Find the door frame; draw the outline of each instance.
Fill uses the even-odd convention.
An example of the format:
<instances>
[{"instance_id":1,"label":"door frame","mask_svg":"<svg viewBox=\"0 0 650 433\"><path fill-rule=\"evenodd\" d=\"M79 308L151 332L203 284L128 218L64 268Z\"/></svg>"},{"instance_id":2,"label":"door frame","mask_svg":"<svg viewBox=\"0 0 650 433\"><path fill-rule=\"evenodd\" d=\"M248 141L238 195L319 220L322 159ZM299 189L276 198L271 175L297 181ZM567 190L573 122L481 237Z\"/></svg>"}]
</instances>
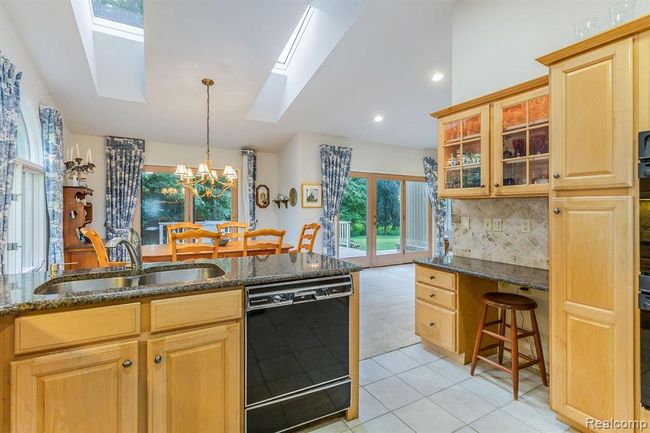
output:
<instances>
[{"instance_id":1,"label":"door frame","mask_svg":"<svg viewBox=\"0 0 650 433\"><path fill-rule=\"evenodd\" d=\"M406 253L406 181L426 182L426 178L422 176L387 174L381 173L350 171L349 177L365 178L367 182L367 212L366 227L367 245L366 256L345 258L341 258L364 267L374 267L398 264L409 263L418 258L428 257L432 255L433 232L432 207L427 197L428 223L428 251ZM398 254L394 254L378 256L376 252L376 183L378 179L391 180L397 180L401 182L400 219L401 228L400 233L402 251ZM337 258L339 254L338 237L338 218L337 216L336 233Z\"/></svg>"}]
</instances>

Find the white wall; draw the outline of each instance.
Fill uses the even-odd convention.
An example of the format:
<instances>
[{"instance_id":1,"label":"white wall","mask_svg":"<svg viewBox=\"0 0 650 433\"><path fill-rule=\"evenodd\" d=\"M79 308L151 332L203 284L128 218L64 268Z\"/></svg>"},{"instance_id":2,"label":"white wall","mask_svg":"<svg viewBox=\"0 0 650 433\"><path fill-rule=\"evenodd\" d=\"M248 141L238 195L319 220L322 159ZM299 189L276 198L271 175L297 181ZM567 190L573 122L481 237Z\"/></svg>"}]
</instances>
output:
<instances>
[{"instance_id":1,"label":"white wall","mask_svg":"<svg viewBox=\"0 0 650 433\"><path fill-rule=\"evenodd\" d=\"M287 194L290 188L295 187L298 191L299 202L296 207L282 208L278 214L278 222L287 232L286 238L289 243L296 244L302 224L320 221L322 209L302 208L300 203L301 183L321 183L319 145L324 144L344 146L353 148L351 170L356 171L389 174L424 176L422 157L434 154L434 150L408 148L365 142L339 137L307 133L299 133L294 136L281 150L278 156L278 192L271 190L271 195L275 196L277 192ZM322 235L318 235L315 251L322 252Z\"/></svg>"},{"instance_id":2,"label":"white wall","mask_svg":"<svg viewBox=\"0 0 650 433\"><path fill-rule=\"evenodd\" d=\"M94 173L88 176L88 186L95 191L92 199L94 210L94 221L90 226L95 229L103 236L105 235L105 196L106 174L105 137L99 136L71 134L69 139L66 143L66 154L78 142L81 155L84 159L88 148L92 149L93 161L97 167ZM201 146L187 146L175 144L146 141L145 146L145 164L175 167L179 162L188 165L197 165L206 158L205 148ZM277 189L277 154L257 152L257 160L258 184L262 183L268 185L272 192ZM227 164L241 172L242 162L241 152L237 150L211 148L211 154L212 160L216 167L220 168ZM256 209L260 227L274 227L278 226L277 217L277 207L273 204L265 209Z\"/></svg>"},{"instance_id":3,"label":"white wall","mask_svg":"<svg viewBox=\"0 0 650 433\"><path fill-rule=\"evenodd\" d=\"M548 71L544 66L536 62L535 58L576 42L573 27L584 18L597 17L602 24L609 22L609 9L618 0L457 0L454 6L452 48L452 102L457 103L544 75ZM650 0L636 0L636 15L650 13Z\"/></svg>"}]
</instances>

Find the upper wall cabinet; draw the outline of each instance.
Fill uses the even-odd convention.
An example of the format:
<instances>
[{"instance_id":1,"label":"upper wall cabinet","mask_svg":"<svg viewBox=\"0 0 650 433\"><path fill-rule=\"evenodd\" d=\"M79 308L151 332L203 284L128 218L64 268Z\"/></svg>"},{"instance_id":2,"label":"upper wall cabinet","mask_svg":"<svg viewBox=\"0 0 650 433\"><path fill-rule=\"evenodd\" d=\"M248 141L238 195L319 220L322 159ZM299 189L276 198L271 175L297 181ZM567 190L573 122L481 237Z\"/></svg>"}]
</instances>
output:
<instances>
[{"instance_id":1,"label":"upper wall cabinet","mask_svg":"<svg viewBox=\"0 0 650 433\"><path fill-rule=\"evenodd\" d=\"M549 185L549 102L548 87L540 89L500 101L493 104L492 134L493 164L492 178L494 195L500 196L511 195L528 195L547 194Z\"/></svg>"},{"instance_id":2,"label":"upper wall cabinet","mask_svg":"<svg viewBox=\"0 0 650 433\"><path fill-rule=\"evenodd\" d=\"M440 170L439 175L439 193L441 197L466 197L489 196L489 107L483 106L442 118L439 122L439 138L438 157Z\"/></svg>"},{"instance_id":3,"label":"upper wall cabinet","mask_svg":"<svg viewBox=\"0 0 650 433\"><path fill-rule=\"evenodd\" d=\"M549 111L548 76L540 78L432 113L438 120L438 192L440 198L467 198L507 196L531 196L548 194L549 176Z\"/></svg>"},{"instance_id":4,"label":"upper wall cabinet","mask_svg":"<svg viewBox=\"0 0 650 433\"><path fill-rule=\"evenodd\" d=\"M633 112L633 39L628 38L551 65L550 76L552 90L551 107L551 140L553 147L551 160L552 188L556 190L631 187L634 161Z\"/></svg>"}]
</instances>

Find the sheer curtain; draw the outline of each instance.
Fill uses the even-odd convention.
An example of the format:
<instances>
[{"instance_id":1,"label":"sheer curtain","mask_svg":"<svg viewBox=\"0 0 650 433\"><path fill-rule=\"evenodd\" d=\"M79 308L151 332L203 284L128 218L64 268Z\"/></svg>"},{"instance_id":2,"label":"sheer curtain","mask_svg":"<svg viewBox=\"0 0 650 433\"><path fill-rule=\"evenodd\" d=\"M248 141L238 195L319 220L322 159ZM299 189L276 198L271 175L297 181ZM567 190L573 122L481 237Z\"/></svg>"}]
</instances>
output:
<instances>
[{"instance_id":1,"label":"sheer curtain","mask_svg":"<svg viewBox=\"0 0 650 433\"><path fill-rule=\"evenodd\" d=\"M351 148L333 146L324 144L320 146L321 172L321 178L323 194L323 212L321 220L323 228L323 253L328 256L336 256L336 233L335 224L346 189L348 177L350 171L352 152Z\"/></svg>"},{"instance_id":2,"label":"sheer curtain","mask_svg":"<svg viewBox=\"0 0 650 433\"><path fill-rule=\"evenodd\" d=\"M17 127L20 111L20 83L22 72L16 72L15 65L0 53L0 273L4 274L5 253L7 242L8 220L12 192L16 153L16 141Z\"/></svg>"},{"instance_id":3,"label":"sheer curtain","mask_svg":"<svg viewBox=\"0 0 650 433\"><path fill-rule=\"evenodd\" d=\"M115 137L106 137L106 159L107 163L106 186L106 228L107 238L121 237L129 239L134 214L141 183L141 174L144 162L145 141L140 139ZM128 261L127 251L121 247L110 251L110 257L112 261Z\"/></svg>"},{"instance_id":4,"label":"sheer curtain","mask_svg":"<svg viewBox=\"0 0 650 433\"><path fill-rule=\"evenodd\" d=\"M48 218L49 237L48 250L48 264L59 263L64 263L63 218L63 194L64 160L63 119L59 112L54 108L49 106L40 106L40 121L41 125L44 160L45 182L45 188Z\"/></svg>"}]
</instances>

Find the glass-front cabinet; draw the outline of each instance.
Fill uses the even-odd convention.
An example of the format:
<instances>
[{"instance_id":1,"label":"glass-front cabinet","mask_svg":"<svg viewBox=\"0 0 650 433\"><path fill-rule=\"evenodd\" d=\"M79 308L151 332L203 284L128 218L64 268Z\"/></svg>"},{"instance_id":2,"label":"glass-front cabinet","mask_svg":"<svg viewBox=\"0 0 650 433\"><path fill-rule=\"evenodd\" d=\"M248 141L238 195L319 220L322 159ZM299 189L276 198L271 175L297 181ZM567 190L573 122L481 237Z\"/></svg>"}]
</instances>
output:
<instances>
[{"instance_id":1,"label":"glass-front cabinet","mask_svg":"<svg viewBox=\"0 0 650 433\"><path fill-rule=\"evenodd\" d=\"M539 89L493 103L492 126L492 159L493 165L492 178L493 195L543 195L548 193L549 187L549 94L548 87Z\"/></svg>"},{"instance_id":2,"label":"glass-front cabinet","mask_svg":"<svg viewBox=\"0 0 650 433\"><path fill-rule=\"evenodd\" d=\"M439 119L439 143L438 150L439 172L439 196L444 197L459 197L486 196L490 194L488 185L489 177L489 106L486 105Z\"/></svg>"}]
</instances>

